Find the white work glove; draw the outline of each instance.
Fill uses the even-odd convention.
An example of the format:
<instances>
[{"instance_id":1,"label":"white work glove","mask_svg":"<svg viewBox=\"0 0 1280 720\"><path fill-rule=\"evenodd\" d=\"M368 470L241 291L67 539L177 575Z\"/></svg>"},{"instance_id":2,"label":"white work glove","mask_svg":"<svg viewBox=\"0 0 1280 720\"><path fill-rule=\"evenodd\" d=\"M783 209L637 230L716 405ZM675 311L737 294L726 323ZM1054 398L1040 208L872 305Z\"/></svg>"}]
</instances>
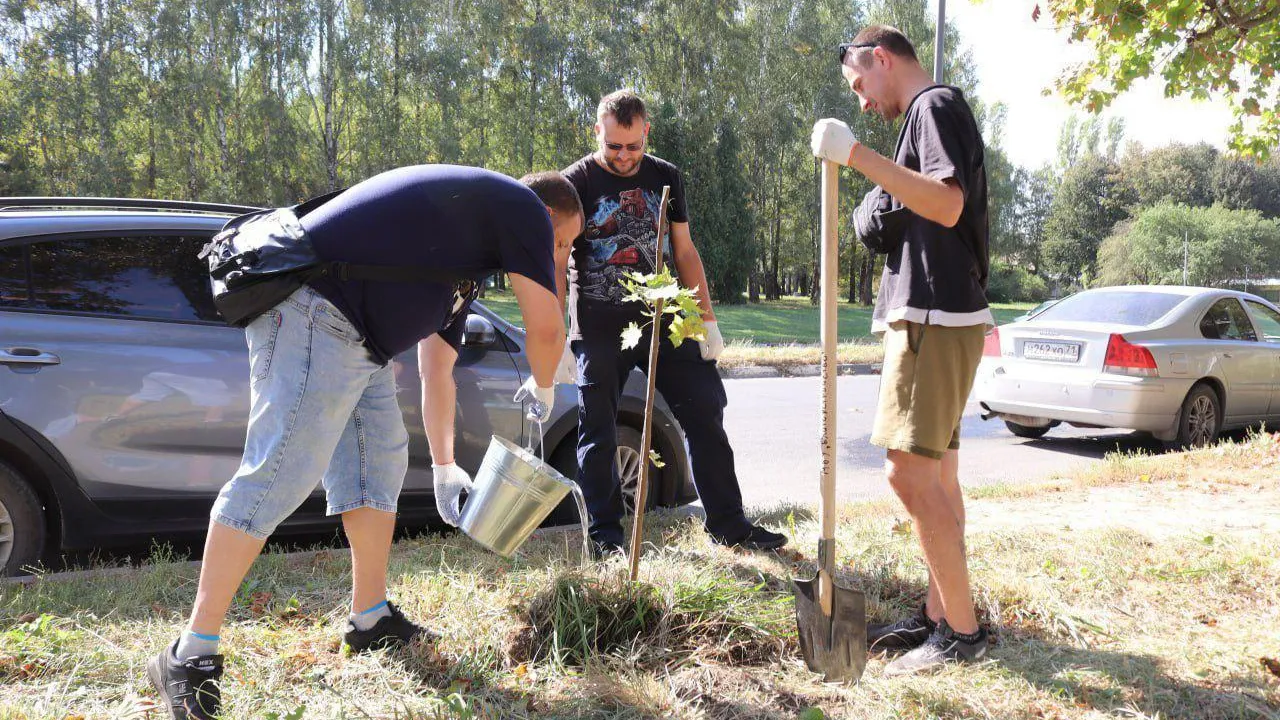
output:
<instances>
[{"instance_id":1,"label":"white work glove","mask_svg":"<svg viewBox=\"0 0 1280 720\"><path fill-rule=\"evenodd\" d=\"M723 351L725 346L722 335L718 328L718 322L713 320L704 322L706 340L698 342L702 360L716 361Z\"/></svg>"},{"instance_id":2,"label":"white work glove","mask_svg":"<svg viewBox=\"0 0 1280 720\"><path fill-rule=\"evenodd\" d=\"M555 383L576 385L577 381L577 360L571 349L571 341L566 339L565 348L558 366L554 380Z\"/></svg>"},{"instance_id":3,"label":"white work glove","mask_svg":"<svg viewBox=\"0 0 1280 720\"><path fill-rule=\"evenodd\" d=\"M532 420L540 424L547 422L550 418L554 402L554 387L541 387L536 384L535 378L531 375L514 396L513 401L520 402L527 398L531 400L527 416Z\"/></svg>"},{"instance_id":4,"label":"white work glove","mask_svg":"<svg viewBox=\"0 0 1280 720\"><path fill-rule=\"evenodd\" d=\"M473 483L469 474L455 463L450 463L439 465L433 464L434 494L438 512L443 521L452 526L456 527L461 519L460 499L462 491L472 491Z\"/></svg>"},{"instance_id":5,"label":"white work glove","mask_svg":"<svg viewBox=\"0 0 1280 720\"><path fill-rule=\"evenodd\" d=\"M811 147L813 154L817 157L843 165L847 165L852 151L856 143L853 133L847 124L839 120L831 118L818 120L814 125L811 137Z\"/></svg>"}]
</instances>

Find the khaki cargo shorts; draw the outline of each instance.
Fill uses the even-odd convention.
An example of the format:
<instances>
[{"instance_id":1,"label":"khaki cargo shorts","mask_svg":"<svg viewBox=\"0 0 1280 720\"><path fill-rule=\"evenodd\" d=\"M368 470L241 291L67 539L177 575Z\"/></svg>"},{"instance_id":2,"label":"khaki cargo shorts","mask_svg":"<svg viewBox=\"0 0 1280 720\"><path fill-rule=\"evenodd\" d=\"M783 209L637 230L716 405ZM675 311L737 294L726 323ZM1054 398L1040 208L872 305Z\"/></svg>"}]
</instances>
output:
<instances>
[{"instance_id":1,"label":"khaki cargo shorts","mask_svg":"<svg viewBox=\"0 0 1280 720\"><path fill-rule=\"evenodd\" d=\"M884 336L885 355L877 410L870 441L873 445L941 460L946 450L959 448L960 422L982 354L986 325L955 327L920 324L903 320L892 323Z\"/></svg>"}]
</instances>

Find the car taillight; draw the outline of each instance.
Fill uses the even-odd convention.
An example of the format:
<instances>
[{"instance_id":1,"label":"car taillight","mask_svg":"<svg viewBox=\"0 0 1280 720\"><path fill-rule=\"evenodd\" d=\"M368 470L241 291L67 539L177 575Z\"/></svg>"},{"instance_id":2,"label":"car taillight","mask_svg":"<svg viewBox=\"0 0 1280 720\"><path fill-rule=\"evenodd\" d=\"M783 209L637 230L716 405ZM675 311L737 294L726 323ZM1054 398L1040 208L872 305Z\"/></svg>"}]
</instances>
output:
<instances>
[{"instance_id":1,"label":"car taillight","mask_svg":"<svg viewBox=\"0 0 1280 720\"><path fill-rule=\"evenodd\" d=\"M1158 372L1156 363L1152 354L1147 348L1130 343L1122 336L1118 334L1111 334L1104 361L1104 372L1142 376L1156 376Z\"/></svg>"},{"instance_id":2,"label":"car taillight","mask_svg":"<svg viewBox=\"0 0 1280 720\"><path fill-rule=\"evenodd\" d=\"M1001 352L998 328L993 328L986 333L982 353L984 357L1001 357Z\"/></svg>"}]
</instances>

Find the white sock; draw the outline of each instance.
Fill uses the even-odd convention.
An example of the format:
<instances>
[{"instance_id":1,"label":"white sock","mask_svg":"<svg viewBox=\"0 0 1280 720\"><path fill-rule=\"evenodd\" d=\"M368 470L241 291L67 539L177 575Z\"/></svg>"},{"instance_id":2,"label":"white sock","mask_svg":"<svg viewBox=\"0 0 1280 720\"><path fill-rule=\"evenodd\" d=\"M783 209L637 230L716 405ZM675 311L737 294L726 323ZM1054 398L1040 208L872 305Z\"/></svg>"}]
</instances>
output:
<instances>
[{"instance_id":1,"label":"white sock","mask_svg":"<svg viewBox=\"0 0 1280 720\"><path fill-rule=\"evenodd\" d=\"M357 630L363 631L368 630L374 626L382 617L390 616L391 612L386 599L370 608L358 613L354 612L350 614L349 621L355 626Z\"/></svg>"},{"instance_id":2,"label":"white sock","mask_svg":"<svg viewBox=\"0 0 1280 720\"><path fill-rule=\"evenodd\" d=\"M204 635L188 629L181 636L174 652L175 658L180 661L195 657L213 655L217 653L219 637L215 635Z\"/></svg>"}]
</instances>

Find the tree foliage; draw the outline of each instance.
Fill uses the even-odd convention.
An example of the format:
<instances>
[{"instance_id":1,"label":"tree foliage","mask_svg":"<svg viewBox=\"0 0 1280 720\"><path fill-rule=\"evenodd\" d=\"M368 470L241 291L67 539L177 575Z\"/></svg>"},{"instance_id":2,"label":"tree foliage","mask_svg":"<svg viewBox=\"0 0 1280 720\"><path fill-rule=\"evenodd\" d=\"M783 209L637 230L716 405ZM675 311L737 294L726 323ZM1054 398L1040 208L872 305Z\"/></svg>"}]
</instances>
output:
<instances>
[{"instance_id":1,"label":"tree foliage","mask_svg":"<svg viewBox=\"0 0 1280 720\"><path fill-rule=\"evenodd\" d=\"M1014 184L1016 189L1015 206L1016 245L1005 252L1005 257L1011 261L1040 273L1044 271L1042 253L1042 247L1045 235L1045 228L1051 213L1059 178L1049 166L1035 171L1028 171L1020 167L1015 171Z\"/></svg>"},{"instance_id":2,"label":"tree foliage","mask_svg":"<svg viewBox=\"0 0 1280 720\"><path fill-rule=\"evenodd\" d=\"M700 254L703 259L710 291L716 301L730 304L743 303L742 289L746 288L757 258L758 248L755 238L755 217L749 204L750 188L743 169L738 133L732 124L722 121L716 132L714 163L712 171L702 184L709 188L712 199L698 225Z\"/></svg>"},{"instance_id":3,"label":"tree foliage","mask_svg":"<svg viewBox=\"0 0 1280 720\"><path fill-rule=\"evenodd\" d=\"M932 62L933 19L925 3L913 0L849 3L832 0L714 0L705 3L635 0L620 5L591 0L160 0L67 2L11 0L0 8L0 194L106 195L179 198L276 205L352 183L391 167L428 161L477 165L518 176L531 170L564 167L594 147L590 132L598 97L621 87L633 87L648 101L655 118L650 149L683 167L695 242L708 254L710 290L722 301L735 301L751 282L767 297L812 288L817 256L818 190L807 137L814 118L834 115L850 122L860 140L888 155L897 127L861 113L839 73L833 48L871 20L895 23L915 39L925 66ZM842 230L843 259L869 295L876 260L857 248L847 227ZM963 51L948 57L947 81L962 87L981 112L972 63ZM869 187L856 173L844 172L842 197L851 200ZM964 41L949 27L948 46L962 49ZM986 140L998 154L998 136Z\"/></svg>"},{"instance_id":4,"label":"tree foliage","mask_svg":"<svg viewBox=\"0 0 1280 720\"><path fill-rule=\"evenodd\" d=\"M398 165L438 162L478 165L516 176L532 170L564 167L593 148L591 129L599 96L629 86L646 98L655 116L651 150L683 167L695 242L706 248L711 291L721 300L736 301L753 275L776 296L789 277L814 275L817 210L808 133L814 118L840 116L885 152L892 147L893 127L860 115L835 63L834 45L851 37L868 18L865 6L832 0L714 0L710 2L565 0L103 0L84 2L13 0L0 5L0 194L99 195L180 198L276 206L348 184ZM915 22L911 30L926 50L933 34L923 4L906 0L879 0L871 9ZM972 82L957 59L952 82Z\"/></svg>"},{"instance_id":5,"label":"tree foliage","mask_svg":"<svg viewBox=\"0 0 1280 720\"><path fill-rule=\"evenodd\" d=\"M1250 159L1221 154L1215 161L1212 173L1212 189L1214 202L1233 209L1256 209L1265 216L1275 218L1280 217L1280 157L1273 157L1268 163L1259 163Z\"/></svg>"},{"instance_id":6,"label":"tree foliage","mask_svg":"<svg viewBox=\"0 0 1280 720\"><path fill-rule=\"evenodd\" d=\"M1280 187L1280 157L1266 162L1221 152L1206 144L1188 145L1176 143L1148 150L1133 142L1116 161L1089 149L1098 147L1085 131L1083 142L1078 128L1064 130L1060 152L1068 161L1060 177L1044 171L1019 182L1025 194L1018 204L1028 219L1043 217L1041 243L1029 243L1025 252L1008 254L1008 258L1040 268L1069 285L1087 285L1104 281L1115 284L1122 278L1148 277L1143 265L1154 255L1125 255L1114 248L1106 259L1100 255L1101 238L1127 237L1126 220L1143 217L1150 208L1172 206L1197 209L1252 210L1262 219L1280 218L1276 189ZM1198 249L1212 234L1190 232L1190 244ZM1218 276L1207 275L1206 283Z\"/></svg>"},{"instance_id":7,"label":"tree foliage","mask_svg":"<svg viewBox=\"0 0 1280 720\"><path fill-rule=\"evenodd\" d=\"M1088 285L1091 278L1096 277L1098 246L1110 234L1115 224L1128 216L1128 209L1133 203L1132 192L1125 183L1118 165L1099 155L1092 153L1066 170L1055 192L1052 206L1044 226L1044 238L1041 251L1046 270L1067 283Z\"/></svg>"},{"instance_id":8,"label":"tree foliage","mask_svg":"<svg viewBox=\"0 0 1280 720\"><path fill-rule=\"evenodd\" d=\"M1099 284L1182 284L1185 256L1187 283L1191 285L1221 286L1251 277L1273 277L1280 273L1280 220L1265 218L1256 210L1233 210L1222 206L1200 207L1165 203L1142 210L1132 221L1123 224L1103 242L1099 255Z\"/></svg>"},{"instance_id":9,"label":"tree foliage","mask_svg":"<svg viewBox=\"0 0 1280 720\"><path fill-rule=\"evenodd\" d=\"M1139 144L1130 145L1121 164L1121 173L1133 192L1136 203L1143 207L1168 202L1200 207L1211 205L1214 200L1214 170L1219 154L1213 147L1205 143L1190 145L1176 143L1145 152Z\"/></svg>"},{"instance_id":10,"label":"tree foliage","mask_svg":"<svg viewBox=\"0 0 1280 720\"><path fill-rule=\"evenodd\" d=\"M1035 10L1038 17L1042 5L1047 12L1046 21L1069 28L1071 40L1088 43L1094 51L1088 60L1067 70L1057 81L1057 87L1068 100L1097 113L1140 78L1161 77L1166 95L1205 99L1220 93L1234 109L1233 148L1242 153L1265 156L1280 136L1280 85L1275 74L1280 62L1280 5L1274 0L1044 0Z\"/></svg>"},{"instance_id":11,"label":"tree foliage","mask_svg":"<svg viewBox=\"0 0 1280 720\"><path fill-rule=\"evenodd\" d=\"M990 302L1041 302L1049 298L1048 285L1044 278L1031 272L1024 268L997 259L991 264L987 293Z\"/></svg>"}]
</instances>

